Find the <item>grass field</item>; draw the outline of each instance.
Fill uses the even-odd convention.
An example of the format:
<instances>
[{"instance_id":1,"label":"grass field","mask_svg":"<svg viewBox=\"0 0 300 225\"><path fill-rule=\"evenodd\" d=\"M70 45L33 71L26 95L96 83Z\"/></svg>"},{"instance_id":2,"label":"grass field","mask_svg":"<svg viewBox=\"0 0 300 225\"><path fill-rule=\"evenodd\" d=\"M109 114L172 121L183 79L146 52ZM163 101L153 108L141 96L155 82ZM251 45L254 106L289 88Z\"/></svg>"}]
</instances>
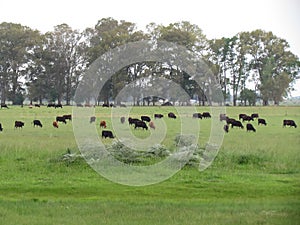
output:
<instances>
[{"instance_id":1,"label":"grass field","mask_svg":"<svg viewBox=\"0 0 300 225\"><path fill-rule=\"evenodd\" d=\"M55 116L72 113L71 106L61 109L45 108L12 107L0 110L0 122L5 130L0 133L0 224L300 224L300 135L299 128L282 127L282 119L292 119L300 126L300 107L226 107L226 113L231 117L237 118L239 113L257 113L267 120L268 125L258 127L256 120L253 124L257 130L256 134L235 128L224 135L223 143L216 158L211 166L203 172L192 166L187 166L169 179L161 183L140 187L135 187L117 184L105 179L96 172L81 158L70 162L59 160L68 151L79 153L74 136L71 122L56 129L51 126ZM167 132L162 143L171 148L176 135L180 130L180 121L165 118L160 122L166 124ZM145 107L136 107L130 112L132 116L145 115L153 116L153 112L165 114L173 108ZM211 120L200 120L199 146L205 145L209 136ZM110 109L96 107L97 125L101 119L106 120L109 128L111 128ZM124 125L124 129L128 129L138 138L147 138L151 132L159 132L160 124L156 121L157 131L135 130ZM13 129L15 119L25 121L25 127L21 129ZM34 128L31 123L34 118L43 122L43 128ZM194 121L190 116L189 108L185 108L187 120ZM196 108L201 112L210 110L210 108ZM103 143L110 145L112 141L108 139ZM101 135L101 129L97 126L97 132Z\"/></svg>"}]
</instances>

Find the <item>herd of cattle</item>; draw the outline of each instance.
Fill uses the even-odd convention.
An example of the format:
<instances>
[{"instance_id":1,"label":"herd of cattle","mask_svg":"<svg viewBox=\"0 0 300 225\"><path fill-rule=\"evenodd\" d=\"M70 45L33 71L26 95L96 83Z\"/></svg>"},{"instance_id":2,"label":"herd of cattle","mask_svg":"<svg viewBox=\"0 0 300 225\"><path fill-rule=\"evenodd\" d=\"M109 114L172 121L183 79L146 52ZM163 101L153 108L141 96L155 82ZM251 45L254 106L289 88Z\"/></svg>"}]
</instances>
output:
<instances>
[{"instance_id":1,"label":"herd of cattle","mask_svg":"<svg viewBox=\"0 0 300 225\"><path fill-rule=\"evenodd\" d=\"M244 127L243 122L247 122L246 127L246 131L251 131L256 132L255 128L251 122L257 119L257 126L262 125L266 126L267 124L266 120L259 117L258 113L254 113L250 115L244 114L239 114L238 119L231 118L224 114L220 114L219 117L220 122L225 121L225 125L222 127L227 134L229 132L229 128L237 127L243 129ZM152 130L156 128L154 123L149 116L143 115L139 118L134 118L130 117L127 119L130 126L133 125L135 129L140 128L147 131L149 126ZM66 124L68 119L70 122L72 119L71 113L66 115L56 117L52 124L54 128L58 128L60 123ZM207 119L211 118L211 114L208 112L201 113L193 113L191 118L198 119ZM294 120L283 119L283 127L288 126L298 128ZM102 138L114 138L112 131L108 130L102 130ZM23 128L25 124L23 121L15 121L14 128ZM34 127L43 127L43 126L40 120L35 119L32 123ZM173 112L169 112L166 116L171 119L176 119L177 117ZM62 105L58 104L48 104L47 107L62 108ZM100 122L100 128L107 128L106 121L102 120ZM160 119L165 116L162 114L154 114L154 119ZM90 123L96 122L96 117L91 115L90 119ZM124 116L120 117L120 121L123 125L126 120ZM8 108L5 104L1 104L1 108ZM4 130L0 122L0 132ZM39 107L37 104L35 107Z\"/></svg>"}]
</instances>

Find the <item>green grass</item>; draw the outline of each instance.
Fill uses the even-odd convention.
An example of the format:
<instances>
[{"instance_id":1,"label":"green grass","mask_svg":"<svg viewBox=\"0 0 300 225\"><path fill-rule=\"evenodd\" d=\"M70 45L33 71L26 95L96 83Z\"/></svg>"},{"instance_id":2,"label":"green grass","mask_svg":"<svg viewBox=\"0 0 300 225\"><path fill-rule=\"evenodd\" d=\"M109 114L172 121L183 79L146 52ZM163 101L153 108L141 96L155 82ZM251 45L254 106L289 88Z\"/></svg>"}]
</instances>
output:
<instances>
[{"instance_id":1,"label":"green grass","mask_svg":"<svg viewBox=\"0 0 300 225\"><path fill-rule=\"evenodd\" d=\"M300 107L227 107L226 111L229 116L236 118L239 113L258 113L267 120L268 125L258 127L255 120L256 133L248 133L244 130L232 129L225 136L218 155L211 166L203 172L199 172L197 168L188 166L166 181L153 185L142 187L134 187L115 184L96 173L82 158L69 163L58 160L68 149L75 153L79 152L74 138L72 124L61 125L57 130L51 126L56 116L71 113L71 106L60 109L14 107L0 110L0 121L5 129L0 135L0 224L299 224L300 218L300 135L299 128L282 128L282 119L293 119L300 126ZM163 141L164 145L172 148L176 134L180 131L180 121L164 118L161 122L155 121L157 128L155 132L165 123L168 131ZM174 109L167 107L135 107L130 112L131 116L148 115L152 116L154 112L166 114ZM210 127L210 120L200 120L199 145L204 146L209 135ZM107 120L108 129L111 129L110 109L96 107L97 130L100 135L101 130L98 126L100 119ZM150 131L135 130L124 125L124 130L130 130L137 138L148 138ZM14 120L21 120L26 123L22 131L13 129ZM184 122L193 122L189 108L185 108ZM31 124L33 119L40 119L45 127L33 128ZM197 109L201 112L210 110L202 107ZM111 144L111 139L103 140L105 144ZM118 111L117 117L123 113Z\"/></svg>"}]
</instances>

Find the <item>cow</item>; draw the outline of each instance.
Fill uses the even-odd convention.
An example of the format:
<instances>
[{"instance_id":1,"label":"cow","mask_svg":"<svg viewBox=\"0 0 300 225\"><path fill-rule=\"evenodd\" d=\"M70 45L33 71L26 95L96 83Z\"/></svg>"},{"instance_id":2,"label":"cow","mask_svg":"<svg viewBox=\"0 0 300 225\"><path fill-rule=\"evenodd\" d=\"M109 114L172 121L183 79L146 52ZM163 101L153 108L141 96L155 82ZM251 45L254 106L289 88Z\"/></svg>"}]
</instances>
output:
<instances>
[{"instance_id":1,"label":"cow","mask_svg":"<svg viewBox=\"0 0 300 225\"><path fill-rule=\"evenodd\" d=\"M157 119L158 118L159 119L163 117L163 115L161 114L154 114L154 118Z\"/></svg>"},{"instance_id":2,"label":"cow","mask_svg":"<svg viewBox=\"0 0 300 225\"><path fill-rule=\"evenodd\" d=\"M203 118L211 118L211 116L209 112L203 112L202 115Z\"/></svg>"},{"instance_id":3,"label":"cow","mask_svg":"<svg viewBox=\"0 0 300 225\"><path fill-rule=\"evenodd\" d=\"M227 117L226 114L220 114L219 117L220 121L226 121Z\"/></svg>"},{"instance_id":4,"label":"cow","mask_svg":"<svg viewBox=\"0 0 300 225\"><path fill-rule=\"evenodd\" d=\"M63 122L65 125L67 123L65 118L62 116L57 116L56 119L57 122Z\"/></svg>"},{"instance_id":5,"label":"cow","mask_svg":"<svg viewBox=\"0 0 300 225\"><path fill-rule=\"evenodd\" d=\"M231 118L227 117L226 120L226 122L228 125L233 123L234 122L238 121L233 118Z\"/></svg>"},{"instance_id":6,"label":"cow","mask_svg":"<svg viewBox=\"0 0 300 225\"><path fill-rule=\"evenodd\" d=\"M68 115L64 115L62 116L66 119L64 120L70 120L71 122L72 118L72 115L70 114L66 114Z\"/></svg>"},{"instance_id":7,"label":"cow","mask_svg":"<svg viewBox=\"0 0 300 225\"><path fill-rule=\"evenodd\" d=\"M33 120L33 124L34 128L36 126L38 126L42 128L42 124L40 120Z\"/></svg>"},{"instance_id":8,"label":"cow","mask_svg":"<svg viewBox=\"0 0 300 225\"><path fill-rule=\"evenodd\" d=\"M2 124L0 122L0 132L4 131L3 130Z\"/></svg>"},{"instance_id":9,"label":"cow","mask_svg":"<svg viewBox=\"0 0 300 225\"><path fill-rule=\"evenodd\" d=\"M202 114L200 113L193 113L192 117L195 118L203 119L202 118Z\"/></svg>"},{"instance_id":10,"label":"cow","mask_svg":"<svg viewBox=\"0 0 300 225\"><path fill-rule=\"evenodd\" d=\"M21 128L26 124L24 122L20 121L15 121L15 126L13 127L17 128Z\"/></svg>"},{"instance_id":11,"label":"cow","mask_svg":"<svg viewBox=\"0 0 300 225\"><path fill-rule=\"evenodd\" d=\"M254 121L254 119L250 116L246 115L242 117L242 118L243 123L245 121Z\"/></svg>"},{"instance_id":12,"label":"cow","mask_svg":"<svg viewBox=\"0 0 300 225\"><path fill-rule=\"evenodd\" d=\"M107 107L108 109L109 105L109 104L104 103L103 105L102 103L102 107Z\"/></svg>"},{"instance_id":13,"label":"cow","mask_svg":"<svg viewBox=\"0 0 300 225\"><path fill-rule=\"evenodd\" d=\"M168 117L171 118L176 119L176 115L174 113L170 112L169 114L168 112Z\"/></svg>"},{"instance_id":14,"label":"cow","mask_svg":"<svg viewBox=\"0 0 300 225\"><path fill-rule=\"evenodd\" d=\"M56 104L55 103L54 108L63 108L62 105L63 104Z\"/></svg>"},{"instance_id":15,"label":"cow","mask_svg":"<svg viewBox=\"0 0 300 225\"><path fill-rule=\"evenodd\" d=\"M148 130L148 127L145 122L141 121L136 121L135 124L135 128L134 126L135 129L139 127L143 128L144 131L144 129Z\"/></svg>"},{"instance_id":16,"label":"cow","mask_svg":"<svg viewBox=\"0 0 300 225\"><path fill-rule=\"evenodd\" d=\"M259 118L258 119L258 125L260 125L261 124L266 126L267 124L265 119Z\"/></svg>"},{"instance_id":17,"label":"cow","mask_svg":"<svg viewBox=\"0 0 300 225\"><path fill-rule=\"evenodd\" d=\"M100 121L100 128L106 128L106 121Z\"/></svg>"},{"instance_id":18,"label":"cow","mask_svg":"<svg viewBox=\"0 0 300 225\"><path fill-rule=\"evenodd\" d=\"M255 113L251 114L251 116L254 120L254 118L259 118L259 114L258 113Z\"/></svg>"},{"instance_id":19,"label":"cow","mask_svg":"<svg viewBox=\"0 0 300 225\"><path fill-rule=\"evenodd\" d=\"M235 121L237 120L233 121L232 120L231 127L231 128L236 127L242 128L243 130L244 127L240 121Z\"/></svg>"},{"instance_id":20,"label":"cow","mask_svg":"<svg viewBox=\"0 0 300 225\"><path fill-rule=\"evenodd\" d=\"M295 120L283 120L283 127L288 126L292 127L292 126L296 128L297 128L297 126L295 122L293 121Z\"/></svg>"},{"instance_id":21,"label":"cow","mask_svg":"<svg viewBox=\"0 0 300 225\"><path fill-rule=\"evenodd\" d=\"M95 116L91 116L90 119L90 123L92 123L96 121L96 117Z\"/></svg>"},{"instance_id":22,"label":"cow","mask_svg":"<svg viewBox=\"0 0 300 225\"><path fill-rule=\"evenodd\" d=\"M142 120L136 119L138 118L133 118L129 117L128 119L129 125L135 124L137 122Z\"/></svg>"},{"instance_id":23,"label":"cow","mask_svg":"<svg viewBox=\"0 0 300 225\"><path fill-rule=\"evenodd\" d=\"M112 132L107 130L103 130L102 133L102 139L104 136L105 140L107 137L110 138L114 138L113 133Z\"/></svg>"},{"instance_id":24,"label":"cow","mask_svg":"<svg viewBox=\"0 0 300 225\"><path fill-rule=\"evenodd\" d=\"M54 128L58 128L58 122L57 121L53 121L52 125L53 125Z\"/></svg>"},{"instance_id":25,"label":"cow","mask_svg":"<svg viewBox=\"0 0 300 225\"><path fill-rule=\"evenodd\" d=\"M120 120L120 121L123 125L125 122L125 117L121 117Z\"/></svg>"},{"instance_id":26,"label":"cow","mask_svg":"<svg viewBox=\"0 0 300 225\"><path fill-rule=\"evenodd\" d=\"M141 116L141 120L143 121L150 122L151 120L149 116Z\"/></svg>"},{"instance_id":27,"label":"cow","mask_svg":"<svg viewBox=\"0 0 300 225\"><path fill-rule=\"evenodd\" d=\"M149 123L149 127L155 130L155 126L153 122L154 121L150 121Z\"/></svg>"},{"instance_id":28,"label":"cow","mask_svg":"<svg viewBox=\"0 0 300 225\"><path fill-rule=\"evenodd\" d=\"M47 108L51 107L50 108L52 107L55 108L55 104L53 103L48 103Z\"/></svg>"},{"instance_id":29,"label":"cow","mask_svg":"<svg viewBox=\"0 0 300 225\"><path fill-rule=\"evenodd\" d=\"M223 127L224 130L227 134L229 132L229 128L228 124L225 124Z\"/></svg>"},{"instance_id":30,"label":"cow","mask_svg":"<svg viewBox=\"0 0 300 225\"><path fill-rule=\"evenodd\" d=\"M246 125L247 132L250 131L256 132L256 130L253 126L252 124L248 123Z\"/></svg>"},{"instance_id":31,"label":"cow","mask_svg":"<svg viewBox=\"0 0 300 225\"><path fill-rule=\"evenodd\" d=\"M40 108L40 104L34 104L34 106Z\"/></svg>"},{"instance_id":32,"label":"cow","mask_svg":"<svg viewBox=\"0 0 300 225\"><path fill-rule=\"evenodd\" d=\"M3 103L1 103L1 108L7 108L8 110L8 108L7 104Z\"/></svg>"},{"instance_id":33,"label":"cow","mask_svg":"<svg viewBox=\"0 0 300 225\"><path fill-rule=\"evenodd\" d=\"M248 115L244 114L239 114L239 120L243 119L243 118Z\"/></svg>"}]
</instances>

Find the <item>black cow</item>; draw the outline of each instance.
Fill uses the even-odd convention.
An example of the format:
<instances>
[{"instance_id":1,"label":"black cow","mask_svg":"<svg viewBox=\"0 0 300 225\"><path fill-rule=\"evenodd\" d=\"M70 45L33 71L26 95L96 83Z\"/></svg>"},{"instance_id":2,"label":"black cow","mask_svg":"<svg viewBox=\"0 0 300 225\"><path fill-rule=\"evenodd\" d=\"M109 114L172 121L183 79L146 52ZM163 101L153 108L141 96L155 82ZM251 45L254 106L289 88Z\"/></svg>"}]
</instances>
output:
<instances>
[{"instance_id":1,"label":"black cow","mask_svg":"<svg viewBox=\"0 0 300 225\"><path fill-rule=\"evenodd\" d=\"M149 116L141 116L141 120L143 121L150 122L151 120Z\"/></svg>"},{"instance_id":2,"label":"black cow","mask_svg":"<svg viewBox=\"0 0 300 225\"><path fill-rule=\"evenodd\" d=\"M57 116L56 119L57 122L63 122L65 125L67 123L65 118L62 116Z\"/></svg>"},{"instance_id":3,"label":"black cow","mask_svg":"<svg viewBox=\"0 0 300 225\"><path fill-rule=\"evenodd\" d=\"M233 121L232 120L231 127L231 128L236 127L242 128L243 130L244 127L240 121L235 121L237 120Z\"/></svg>"},{"instance_id":4,"label":"black cow","mask_svg":"<svg viewBox=\"0 0 300 225\"><path fill-rule=\"evenodd\" d=\"M96 121L96 117L95 116L91 116L90 119L90 123L92 123Z\"/></svg>"},{"instance_id":5,"label":"black cow","mask_svg":"<svg viewBox=\"0 0 300 225\"><path fill-rule=\"evenodd\" d=\"M102 139L103 137L106 138L108 137L109 138L114 138L113 133L112 132L107 130L103 130L102 133Z\"/></svg>"},{"instance_id":6,"label":"black cow","mask_svg":"<svg viewBox=\"0 0 300 225\"><path fill-rule=\"evenodd\" d=\"M3 130L2 124L0 122L0 132L4 131Z\"/></svg>"},{"instance_id":7,"label":"black cow","mask_svg":"<svg viewBox=\"0 0 300 225\"><path fill-rule=\"evenodd\" d=\"M26 124L24 122L20 121L15 121L15 126L13 127L17 128L21 128Z\"/></svg>"},{"instance_id":8,"label":"black cow","mask_svg":"<svg viewBox=\"0 0 300 225\"><path fill-rule=\"evenodd\" d=\"M1 103L1 108L7 108L8 110L8 108L7 104L3 103Z\"/></svg>"},{"instance_id":9,"label":"black cow","mask_svg":"<svg viewBox=\"0 0 300 225\"><path fill-rule=\"evenodd\" d=\"M34 106L40 108L40 104L34 104Z\"/></svg>"},{"instance_id":10,"label":"black cow","mask_svg":"<svg viewBox=\"0 0 300 225\"><path fill-rule=\"evenodd\" d=\"M226 121L226 119L229 118L225 115L227 114L220 114L219 117L220 121Z\"/></svg>"},{"instance_id":11,"label":"black cow","mask_svg":"<svg viewBox=\"0 0 300 225\"><path fill-rule=\"evenodd\" d=\"M70 114L66 115L64 115L62 116L66 119L64 120L70 120L71 122L72 118L72 115Z\"/></svg>"},{"instance_id":12,"label":"black cow","mask_svg":"<svg viewBox=\"0 0 300 225\"><path fill-rule=\"evenodd\" d=\"M256 130L253 126L252 124L248 123L246 125L247 132L250 131L256 132Z\"/></svg>"},{"instance_id":13,"label":"black cow","mask_svg":"<svg viewBox=\"0 0 300 225\"><path fill-rule=\"evenodd\" d=\"M258 118L258 125L262 124L266 126L267 124L265 120L266 119Z\"/></svg>"},{"instance_id":14,"label":"black cow","mask_svg":"<svg viewBox=\"0 0 300 225\"><path fill-rule=\"evenodd\" d=\"M296 128L297 128L297 126L295 122L293 121L295 120L283 120L283 127L288 126L292 127L292 126Z\"/></svg>"},{"instance_id":15,"label":"black cow","mask_svg":"<svg viewBox=\"0 0 300 225\"><path fill-rule=\"evenodd\" d=\"M135 124L137 122L142 120L136 119L138 118L133 118L129 117L128 119L129 125Z\"/></svg>"},{"instance_id":16,"label":"black cow","mask_svg":"<svg viewBox=\"0 0 300 225\"><path fill-rule=\"evenodd\" d=\"M227 124L231 124L236 121L234 118L232 118L226 117L226 122Z\"/></svg>"},{"instance_id":17,"label":"black cow","mask_svg":"<svg viewBox=\"0 0 300 225\"><path fill-rule=\"evenodd\" d=\"M244 114L239 114L239 120L243 119L243 118L248 115Z\"/></svg>"},{"instance_id":18,"label":"black cow","mask_svg":"<svg viewBox=\"0 0 300 225\"><path fill-rule=\"evenodd\" d=\"M243 123L245 121L254 121L254 119L250 116L246 115L242 117L242 118Z\"/></svg>"},{"instance_id":19,"label":"black cow","mask_svg":"<svg viewBox=\"0 0 300 225\"><path fill-rule=\"evenodd\" d=\"M203 118L211 118L211 116L209 112L203 112L202 115Z\"/></svg>"},{"instance_id":20,"label":"black cow","mask_svg":"<svg viewBox=\"0 0 300 225\"><path fill-rule=\"evenodd\" d=\"M42 122L41 124L40 120L33 120L33 124L34 128L36 126L42 127Z\"/></svg>"},{"instance_id":21,"label":"black cow","mask_svg":"<svg viewBox=\"0 0 300 225\"><path fill-rule=\"evenodd\" d=\"M63 108L62 104L55 104L54 108Z\"/></svg>"},{"instance_id":22,"label":"black cow","mask_svg":"<svg viewBox=\"0 0 300 225\"><path fill-rule=\"evenodd\" d=\"M156 119L159 118L159 119L163 117L163 115L161 114L154 114L154 118Z\"/></svg>"},{"instance_id":23,"label":"black cow","mask_svg":"<svg viewBox=\"0 0 300 225\"><path fill-rule=\"evenodd\" d=\"M251 114L251 116L254 120L254 118L259 118L259 114L258 113L255 113Z\"/></svg>"},{"instance_id":24,"label":"black cow","mask_svg":"<svg viewBox=\"0 0 300 225\"><path fill-rule=\"evenodd\" d=\"M193 118L197 118L202 119L202 114L200 113L193 113Z\"/></svg>"},{"instance_id":25,"label":"black cow","mask_svg":"<svg viewBox=\"0 0 300 225\"><path fill-rule=\"evenodd\" d=\"M228 124L225 124L223 127L224 130L227 134L229 132L229 128Z\"/></svg>"},{"instance_id":26,"label":"black cow","mask_svg":"<svg viewBox=\"0 0 300 225\"><path fill-rule=\"evenodd\" d=\"M120 121L123 125L125 121L125 117L121 117L120 120Z\"/></svg>"},{"instance_id":27,"label":"black cow","mask_svg":"<svg viewBox=\"0 0 300 225\"><path fill-rule=\"evenodd\" d=\"M101 106L103 107L107 107L108 109L109 106L110 105L105 103Z\"/></svg>"},{"instance_id":28,"label":"black cow","mask_svg":"<svg viewBox=\"0 0 300 225\"><path fill-rule=\"evenodd\" d=\"M136 121L135 124L135 129L139 127L143 128L144 129L148 130L148 127L145 122L141 121Z\"/></svg>"},{"instance_id":29,"label":"black cow","mask_svg":"<svg viewBox=\"0 0 300 225\"><path fill-rule=\"evenodd\" d=\"M47 108L51 107L55 108L55 104L53 103L48 103Z\"/></svg>"},{"instance_id":30,"label":"black cow","mask_svg":"<svg viewBox=\"0 0 300 225\"><path fill-rule=\"evenodd\" d=\"M168 112L168 117L171 118L176 119L176 115L174 113L170 112L169 114Z\"/></svg>"}]
</instances>

